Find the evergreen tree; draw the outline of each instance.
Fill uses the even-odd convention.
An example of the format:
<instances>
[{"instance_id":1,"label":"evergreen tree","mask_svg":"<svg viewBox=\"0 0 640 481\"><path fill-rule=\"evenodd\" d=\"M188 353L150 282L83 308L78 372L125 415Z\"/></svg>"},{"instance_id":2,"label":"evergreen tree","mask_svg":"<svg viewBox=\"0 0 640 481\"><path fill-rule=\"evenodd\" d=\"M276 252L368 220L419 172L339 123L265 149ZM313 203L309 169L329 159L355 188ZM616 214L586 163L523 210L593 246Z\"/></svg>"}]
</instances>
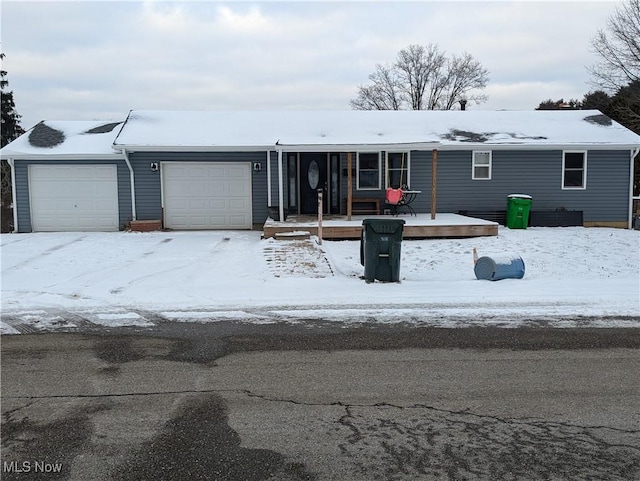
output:
<instances>
[{"instance_id":1,"label":"evergreen tree","mask_svg":"<svg viewBox=\"0 0 640 481\"><path fill-rule=\"evenodd\" d=\"M606 111L607 115L636 133L640 135L640 81L635 81L618 90L616 94L612 97L611 102Z\"/></svg>"},{"instance_id":2,"label":"evergreen tree","mask_svg":"<svg viewBox=\"0 0 640 481\"><path fill-rule=\"evenodd\" d=\"M25 132L20 124L20 116L16 110L12 91L7 90L8 86L8 81L6 78L7 72L0 68L0 86L1 114L0 147L3 147ZM12 229L13 217L11 208L12 198L11 170L7 160L1 159L1 170L0 183L1 187L0 198L0 205L2 209L1 216L1 232L7 232ZM4 60L5 54L0 52L0 60Z\"/></svg>"},{"instance_id":3,"label":"evergreen tree","mask_svg":"<svg viewBox=\"0 0 640 481\"><path fill-rule=\"evenodd\" d=\"M580 101L576 99L571 99L566 103L563 98L555 101L551 99L546 100L541 102L534 110L578 110L582 108L581 105L582 105Z\"/></svg>"},{"instance_id":4,"label":"evergreen tree","mask_svg":"<svg viewBox=\"0 0 640 481\"><path fill-rule=\"evenodd\" d=\"M1 103L1 143L0 147L3 147L16 138L21 135L24 131L20 124L20 116L16 110L12 91L7 90L9 82L6 78L7 74L6 70L0 69L0 81ZM5 59L5 53L0 53L0 60Z\"/></svg>"},{"instance_id":5,"label":"evergreen tree","mask_svg":"<svg viewBox=\"0 0 640 481\"><path fill-rule=\"evenodd\" d=\"M598 110L602 112L606 112L612 100L610 96L605 92L601 90L595 90L597 91L590 92L585 95L582 101L582 109L587 110Z\"/></svg>"}]
</instances>

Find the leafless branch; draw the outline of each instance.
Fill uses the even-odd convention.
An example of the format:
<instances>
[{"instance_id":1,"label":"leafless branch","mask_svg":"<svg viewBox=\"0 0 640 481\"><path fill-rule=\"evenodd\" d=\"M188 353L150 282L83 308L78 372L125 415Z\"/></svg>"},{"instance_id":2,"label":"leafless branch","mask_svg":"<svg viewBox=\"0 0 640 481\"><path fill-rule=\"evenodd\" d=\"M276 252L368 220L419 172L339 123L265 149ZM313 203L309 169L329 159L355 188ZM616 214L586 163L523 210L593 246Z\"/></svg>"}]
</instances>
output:
<instances>
[{"instance_id":1,"label":"leafless branch","mask_svg":"<svg viewBox=\"0 0 640 481\"><path fill-rule=\"evenodd\" d=\"M479 92L486 87L488 79L488 71L468 53L448 58L434 43L426 46L411 45L399 52L395 63L390 66L377 65L374 73L369 76L371 84L358 87L358 97L350 102L352 108L364 110L388 110L406 109L419 110L452 109L462 100L472 100L478 103L485 101L487 97Z\"/></svg>"}]
</instances>

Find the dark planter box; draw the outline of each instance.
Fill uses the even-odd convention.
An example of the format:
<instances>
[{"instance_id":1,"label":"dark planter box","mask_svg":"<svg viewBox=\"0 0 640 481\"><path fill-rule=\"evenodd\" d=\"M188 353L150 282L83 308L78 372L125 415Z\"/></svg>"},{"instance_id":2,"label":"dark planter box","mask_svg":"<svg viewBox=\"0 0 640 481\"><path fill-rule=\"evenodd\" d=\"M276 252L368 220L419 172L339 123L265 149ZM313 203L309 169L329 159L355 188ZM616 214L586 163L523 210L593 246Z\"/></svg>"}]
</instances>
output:
<instances>
[{"instance_id":1,"label":"dark planter box","mask_svg":"<svg viewBox=\"0 0 640 481\"><path fill-rule=\"evenodd\" d=\"M506 210L490 211L481 211L463 210L459 210L458 214L466 216L485 220L489 221L496 222L502 225L506 225L506 217L507 215Z\"/></svg>"},{"instance_id":2,"label":"dark planter box","mask_svg":"<svg viewBox=\"0 0 640 481\"><path fill-rule=\"evenodd\" d=\"M583 211L577 211L559 210L557 211L531 211L529 224L530 226L543 227L558 227L583 226Z\"/></svg>"}]
</instances>

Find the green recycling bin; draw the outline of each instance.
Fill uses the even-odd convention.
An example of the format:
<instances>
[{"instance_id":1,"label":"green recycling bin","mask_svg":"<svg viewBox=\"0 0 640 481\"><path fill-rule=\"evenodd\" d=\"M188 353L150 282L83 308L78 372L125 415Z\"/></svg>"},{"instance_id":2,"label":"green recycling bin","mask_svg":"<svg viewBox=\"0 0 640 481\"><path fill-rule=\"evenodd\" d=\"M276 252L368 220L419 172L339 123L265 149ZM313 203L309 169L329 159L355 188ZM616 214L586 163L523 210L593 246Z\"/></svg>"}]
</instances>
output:
<instances>
[{"instance_id":1,"label":"green recycling bin","mask_svg":"<svg viewBox=\"0 0 640 481\"><path fill-rule=\"evenodd\" d=\"M507 205L506 227L513 229L526 229L528 225L531 206L532 202L532 198L530 195L522 194L512 194L508 196Z\"/></svg>"},{"instance_id":2,"label":"green recycling bin","mask_svg":"<svg viewBox=\"0 0 640 481\"><path fill-rule=\"evenodd\" d=\"M364 266L364 277L366 282L370 283L376 280L384 282L399 282L400 272L401 246L405 221L401 219L376 219L363 219L363 230L361 240L361 262Z\"/></svg>"}]
</instances>

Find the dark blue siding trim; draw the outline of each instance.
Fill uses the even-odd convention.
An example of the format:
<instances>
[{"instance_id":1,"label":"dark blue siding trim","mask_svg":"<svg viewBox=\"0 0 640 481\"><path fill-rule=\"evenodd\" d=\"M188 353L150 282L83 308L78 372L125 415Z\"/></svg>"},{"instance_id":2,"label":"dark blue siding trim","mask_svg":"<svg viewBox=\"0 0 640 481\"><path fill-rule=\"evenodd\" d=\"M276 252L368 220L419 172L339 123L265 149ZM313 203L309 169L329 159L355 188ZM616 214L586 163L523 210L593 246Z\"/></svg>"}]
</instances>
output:
<instances>
[{"instance_id":1,"label":"dark blue siding trim","mask_svg":"<svg viewBox=\"0 0 640 481\"><path fill-rule=\"evenodd\" d=\"M23 233L32 232L31 215L30 210L28 168L29 165L109 165L116 164L117 168L118 190L119 218L120 229L125 229L132 219L132 210L130 180L130 172L124 160L15 160L15 167L16 197L17 209L18 231Z\"/></svg>"}]
</instances>

